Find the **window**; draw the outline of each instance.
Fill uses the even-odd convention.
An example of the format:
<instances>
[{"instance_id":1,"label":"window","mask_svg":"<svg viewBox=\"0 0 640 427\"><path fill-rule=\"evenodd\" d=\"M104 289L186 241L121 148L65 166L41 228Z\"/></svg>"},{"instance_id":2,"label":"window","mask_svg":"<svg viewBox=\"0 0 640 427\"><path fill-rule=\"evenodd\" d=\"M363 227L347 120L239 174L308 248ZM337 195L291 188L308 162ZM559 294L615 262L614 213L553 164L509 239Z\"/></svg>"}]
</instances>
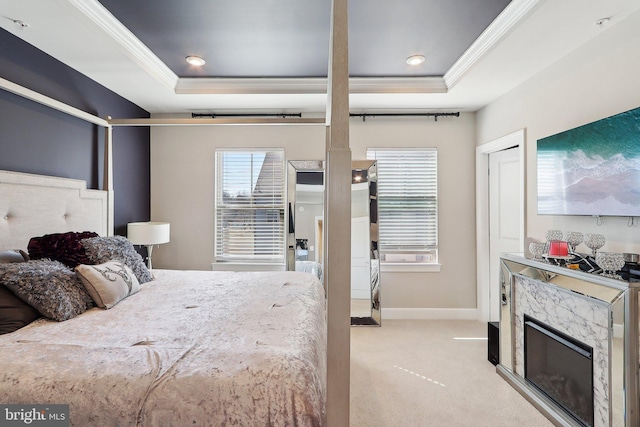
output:
<instances>
[{"instance_id":1,"label":"window","mask_svg":"<svg viewBox=\"0 0 640 427\"><path fill-rule=\"evenodd\" d=\"M215 243L215 261L244 261L276 263L284 263L285 231L284 227L285 187L284 150L254 151L229 150L218 150L216 154Z\"/></svg>"},{"instance_id":2,"label":"window","mask_svg":"<svg viewBox=\"0 0 640 427\"><path fill-rule=\"evenodd\" d=\"M386 263L421 264L438 264L437 178L437 149L410 149L404 150L376 149L366 151L368 159L377 160L378 184L379 242L382 261Z\"/></svg>"}]
</instances>

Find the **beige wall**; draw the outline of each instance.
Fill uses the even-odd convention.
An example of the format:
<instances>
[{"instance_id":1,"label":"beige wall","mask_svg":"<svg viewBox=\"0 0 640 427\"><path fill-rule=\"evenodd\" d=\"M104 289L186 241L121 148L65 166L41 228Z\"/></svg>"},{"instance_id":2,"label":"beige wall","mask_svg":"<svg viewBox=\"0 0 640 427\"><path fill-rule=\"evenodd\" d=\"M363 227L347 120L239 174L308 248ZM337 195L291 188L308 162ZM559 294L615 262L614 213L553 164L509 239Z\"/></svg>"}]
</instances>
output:
<instances>
[{"instance_id":1,"label":"beige wall","mask_svg":"<svg viewBox=\"0 0 640 427\"><path fill-rule=\"evenodd\" d=\"M214 257L213 245L214 227L214 202L215 152L216 148L243 147L285 148L286 159L324 159L325 127L321 126L169 126L151 128L151 219L171 222L171 242L154 250L154 266L159 268L209 270Z\"/></svg>"},{"instance_id":2,"label":"beige wall","mask_svg":"<svg viewBox=\"0 0 640 427\"><path fill-rule=\"evenodd\" d=\"M433 118L368 118L366 122L355 118L351 119L350 140L353 160L366 159L366 147L437 147L439 155L439 219L441 272L437 273L383 273L382 308L450 309L453 314L460 309L476 310L475 251L475 184L474 180L475 114L462 114L459 118L439 118L436 123ZM325 130L323 126L220 126L176 127L153 127L151 133L151 219L171 222L171 242L154 250L154 265L158 268L192 269L209 270L213 257L214 155L216 147L284 147L288 160L324 159Z\"/></svg>"},{"instance_id":3,"label":"beige wall","mask_svg":"<svg viewBox=\"0 0 640 427\"><path fill-rule=\"evenodd\" d=\"M640 13L636 13L615 26L610 28L575 52L534 77L522 85L478 112L477 117L477 142L483 144L519 129L526 129L527 205L527 235L539 239L544 239L545 230L554 228L566 231L596 232L604 234L607 240L604 250L640 253L640 226L627 227L628 218L605 217L603 226L597 226L594 218L570 216L538 216L536 202L536 141L541 138L640 106L640 26ZM581 250L588 251L587 247L581 246Z\"/></svg>"},{"instance_id":4,"label":"beige wall","mask_svg":"<svg viewBox=\"0 0 640 427\"><path fill-rule=\"evenodd\" d=\"M440 272L426 273L407 273L383 272L382 293L383 317L385 308L476 309L475 240L475 163L474 140L475 114L461 114L460 118L439 118L437 122L432 118L375 118L365 120L351 119L350 137L353 159L366 159L366 149L370 147L388 148L399 147L434 147L438 148L439 242Z\"/></svg>"}]
</instances>

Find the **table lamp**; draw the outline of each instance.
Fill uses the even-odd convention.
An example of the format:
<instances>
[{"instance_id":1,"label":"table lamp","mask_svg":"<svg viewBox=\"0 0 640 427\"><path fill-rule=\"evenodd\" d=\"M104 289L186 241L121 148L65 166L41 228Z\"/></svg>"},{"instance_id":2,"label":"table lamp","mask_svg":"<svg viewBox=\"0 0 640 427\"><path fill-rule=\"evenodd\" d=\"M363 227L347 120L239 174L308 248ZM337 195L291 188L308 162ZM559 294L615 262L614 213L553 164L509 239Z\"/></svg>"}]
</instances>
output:
<instances>
[{"instance_id":1,"label":"table lamp","mask_svg":"<svg viewBox=\"0 0 640 427\"><path fill-rule=\"evenodd\" d=\"M142 245L147 247L147 267L152 270L152 250L154 245L164 244L170 242L170 224L167 222L135 222L127 224L127 237L130 242L135 245Z\"/></svg>"}]
</instances>

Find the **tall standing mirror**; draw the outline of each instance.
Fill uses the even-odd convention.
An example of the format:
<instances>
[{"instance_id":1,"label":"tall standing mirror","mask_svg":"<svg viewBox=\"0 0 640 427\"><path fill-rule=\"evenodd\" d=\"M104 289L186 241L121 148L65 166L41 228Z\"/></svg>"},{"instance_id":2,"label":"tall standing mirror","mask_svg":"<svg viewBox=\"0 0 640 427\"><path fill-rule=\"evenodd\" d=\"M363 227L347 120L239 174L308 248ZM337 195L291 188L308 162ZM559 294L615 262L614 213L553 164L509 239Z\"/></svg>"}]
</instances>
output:
<instances>
[{"instance_id":1,"label":"tall standing mirror","mask_svg":"<svg viewBox=\"0 0 640 427\"><path fill-rule=\"evenodd\" d=\"M287 255L287 264L288 270L306 271L316 275L323 282L323 231L324 209L324 161L289 161L288 172L288 189L289 231L287 239L288 250Z\"/></svg>"},{"instance_id":2,"label":"tall standing mirror","mask_svg":"<svg viewBox=\"0 0 640 427\"><path fill-rule=\"evenodd\" d=\"M380 289L378 235L377 174L375 160L352 161L351 234L351 325L372 325L376 326L381 324L380 306ZM324 193L324 163L320 161L289 161L288 173L289 231L287 242L288 246L287 266L289 270L306 271L316 275L323 281L323 243Z\"/></svg>"},{"instance_id":3,"label":"tall standing mirror","mask_svg":"<svg viewBox=\"0 0 640 427\"><path fill-rule=\"evenodd\" d=\"M377 177L376 162L370 160L352 161L351 222L351 325L381 325L380 306L380 286L378 238Z\"/></svg>"}]
</instances>

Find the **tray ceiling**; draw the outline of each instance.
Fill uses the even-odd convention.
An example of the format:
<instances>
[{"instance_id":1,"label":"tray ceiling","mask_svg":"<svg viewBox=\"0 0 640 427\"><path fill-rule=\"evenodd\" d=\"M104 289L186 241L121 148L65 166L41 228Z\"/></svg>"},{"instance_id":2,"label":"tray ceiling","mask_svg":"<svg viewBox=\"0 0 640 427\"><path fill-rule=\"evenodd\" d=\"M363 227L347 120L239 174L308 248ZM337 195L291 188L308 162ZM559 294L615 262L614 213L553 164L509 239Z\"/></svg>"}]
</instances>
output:
<instances>
[{"instance_id":1,"label":"tray ceiling","mask_svg":"<svg viewBox=\"0 0 640 427\"><path fill-rule=\"evenodd\" d=\"M191 0L176 1L138 0L134 2L119 0L101 0L102 4L179 77L326 77L327 71L330 22L330 1L304 0L270 0L211 1ZM442 76L503 10L510 0L401 0L390 2L386 0L351 0L349 4L349 61L350 75L363 77ZM189 55L198 55L208 62L202 67L189 66L184 59ZM418 66L407 66L405 58L416 54L424 55L427 60Z\"/></svg>"},{"instance_id":2,"label":"tray ceiling","mask_svg":"<svg viewBox=\"0 0 640 427\"><path fill-rule=\"evenodd\" d=\"M101 0L0 0L0 26L152 113L183 113L216 111L325 112L330 1L292 0L180 0ZM603 2L532 0L350 0L349 5L349 45L350 107L353 111L439 110L477 110L627 17L638 19L640 4L637 0L610 0ZM204 67L193 67L184 62L187 55L198 55L206 60ZM423 54L425 62L414 67L406 64L408 55ZM606 16L610 21L599 27L593 23Z\"/></svg>"}]
</instances>

